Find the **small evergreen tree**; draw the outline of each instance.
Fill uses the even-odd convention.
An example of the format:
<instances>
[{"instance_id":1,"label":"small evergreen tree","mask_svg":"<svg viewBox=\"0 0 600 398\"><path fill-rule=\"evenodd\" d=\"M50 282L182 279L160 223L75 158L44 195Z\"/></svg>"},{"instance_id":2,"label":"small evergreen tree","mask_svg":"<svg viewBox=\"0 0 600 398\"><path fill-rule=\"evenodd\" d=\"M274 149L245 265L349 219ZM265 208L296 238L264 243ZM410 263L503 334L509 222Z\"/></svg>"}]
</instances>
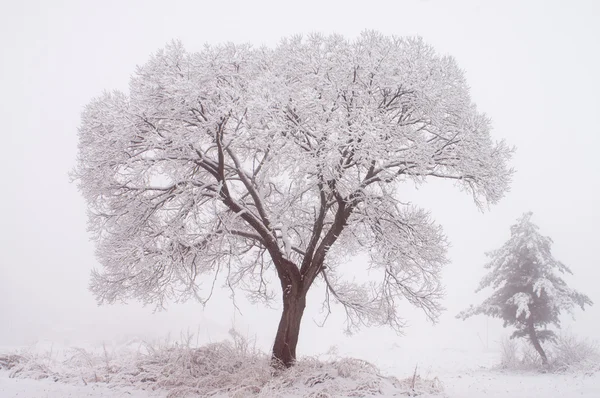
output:
<instances>
[{"instance_id":1,"label":"small evergreen tree","mask_svg":"<svg viewBox=\"0 0 600 398\"><path fill-rule=\"evenodd\" d=\"M540 343L555 339L555 333L547 328L548 324L560 327L559 315L563 310L571 313L575 305L584 309L585 304L592 305L590 298L568 287L559 274L572 273L567 266L553 257L551 253L552 239L540 234L537 226L531 221L532 213L528 211L511 228L511 237L500 249L485 254L492 259L484 267L491 270L482 280L476 292L490 286L496 291L478 306L472 306L466 311L460 313L457 317L463 319L480 314L503 319L504 327L511 326L517 328L510 338L527 338L539 354L545 366L548 362L547 357Z\"/></svg>"}]
</instances>

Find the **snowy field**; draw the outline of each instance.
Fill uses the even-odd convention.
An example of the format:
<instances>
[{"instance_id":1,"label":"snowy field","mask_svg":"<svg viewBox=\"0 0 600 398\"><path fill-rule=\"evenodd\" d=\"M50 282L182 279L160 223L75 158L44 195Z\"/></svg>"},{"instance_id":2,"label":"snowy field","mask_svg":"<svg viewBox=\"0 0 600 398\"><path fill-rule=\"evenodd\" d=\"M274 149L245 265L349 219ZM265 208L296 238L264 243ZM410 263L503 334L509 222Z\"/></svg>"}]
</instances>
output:
<instances>
[{"instance_id":1,"label":"snowy field","mask_svg":"<svg viewBox=\"0 0 600 398\"><path fill-rule=\"evenodd\" d=\"M468 398L477 397L493 398L498 397L526 398L537 397L600 397L600 373L585 373L551 374L534 371L508 371L499 369L500 353L495 351L440 349L430 351L401 349L397 345L384 352L365 352L365 359L379 358L376 362L382 375L395 377L402 383L409 385L415 372L414 364L418 359L417 372L417 396L433 398L446 397ZM83 364L80 377L71 377L66 382L56 381L53 375L39 380L30 378L10 377L14 370L0 370L0 397L5 398L19 397L40 398L77 397L128 397L132 398L157 397L182 396L180 391L176 396L172 390L145 390L123 385L123 380L110 382L90 380L90 370ZM52 346L48 352L48 342L19 352L35 353L40 370L50 368L51 362L60 366L52 369L64 372L70 365L63 358L74 358L72 348ZM368 396L359 392L352 395L344 395L332 392L319 394L307 387L304 381L299 389L295 387L293 395L287 390L269 390L273 393L261 393L256 396L304 396L310 397ZM381 396L412 396L410 388L403 393L388 388L388 382L384 380ZM113 348L108 348L110 363L107 368L123 362L125 357L114 354ZM432 383L442 387L443 391L439 393L428 393L424 387ZM239 396L253 396L247 389L235 395L231 393L214 394L216 397ZM364 377L351 372L341 376L336 377L350 379ZM308 374L303 371L291 378L308 380ZM98 358L102 357L104 348L97 348ZM29 367L29 377L39 375ZM335 370L327 368L327 373L334 374ZM331 382L325 376L324 383ZM1 353L6 353L7 349L3 348Z\"/></svg>"},{"instance_id":2,"label":"snowy field","mask_svg":"<svg viewBox=\"0 0 600 398\"><path fill-rule=\"evenodd\" d=\"M7 398L17 397L22 398L63 398L70 397L74 398L85 397L112 397L116 398L121 397L137 398L156 397L160 397L161 395L155 394L140 390L120 388L113 388L103 385L71 385L50 381L52 380L40 380L9 378L7 371L0 371L0 397Z\"/></svg>"},{"instance_id":3,"label":"snowy field","mask_svg":"<svg viewBox=\"0 0 600 398\"><path fill-rule=\"evenodd\" d=\"M433 395L420 395L424 397L461 397L468 398L482 397L491 398L500 397L525 398L542 397L546 398L555 397L583 397L596 398L600 396L600 378L598 374L592 375L554 375L527 373L521 374L511 374L481 369L469 372L463 375L451 374L441 377L445 390L443 394ZM166 397L167 393L151 392L129 388L112 388L108 386L96 384L82 385L70 385L54 382L50 380L39 380L8 378L8 372L0 370L0 396L4 398L22 397L37 398L90 397L127 397L131 398Z\"/></svg>"},{"instance_id":4,"label":"snowy field","mask_svg":"<svg viewBox=\"0 0 600 398\"><path fill-rule=\"evenodd\" d=\"M0 398L360 397L485 398L600 398L600 308L598 255L600 215L600 130L588 120L600 110L600 0L419 0L362 2L309 0L287 4L273 0L253 1L124 1L0 1L3 59L0 75L0 117L2 121L0 265ZM303 314L297 348L298 363L289 370L275 370L269 362L284 304L296 294L293 313ZM549 364L545 369L535 351L507 351L506 336L516 331L524 343L540 340L533 328L547 338L551 330L576 336L567 352L547 339ZM288 322L279 349L295 341L296 322Z\"/></svg>"}]
</instances>

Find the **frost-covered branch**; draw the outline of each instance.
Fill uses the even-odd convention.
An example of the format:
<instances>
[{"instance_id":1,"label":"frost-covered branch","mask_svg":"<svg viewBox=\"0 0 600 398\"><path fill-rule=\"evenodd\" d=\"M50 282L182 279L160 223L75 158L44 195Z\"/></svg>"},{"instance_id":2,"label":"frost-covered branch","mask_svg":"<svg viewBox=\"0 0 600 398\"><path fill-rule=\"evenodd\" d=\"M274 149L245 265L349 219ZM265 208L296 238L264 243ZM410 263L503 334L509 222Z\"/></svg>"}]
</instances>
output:
<instances>
[{"instance_id":1,"label":"frost-covered branch","mask_svg":"<svg viewBox=\"0 0 600 398\"><path fill-rule=\"evenodd\" d=\"M289 339L281 347L293 347L297 338L284 333L297 333L307 293L327 263L329 293L349 310L351 324L388 324L398 329L402 323L395 309L402 298L423 309L428 317L435 320L440 310L440 269L446 262L446 239L424 210L402 203L397 187L406 180L421 184L432 178L451 179L470 192L477 204L496 203L508 188L513 171L507 166L513 148L491 139L489 119L472 104L462 72L451 57L440 56L421 40L381 36L375 32L365 32L352 42L339 36L291 37L272 49L231 44L204 47L200 52L188 53L176 41L154 55L132 77L128 93L106 92L86 106L79 131L79 156L74 175L89 207L89 228L97 242L97 255L102 269L94 274L92 289L101 302L134 298L161 306L165 301L208 298L217 278L224 277L229 288L246 290L252 298L271 299L266 274L272 271L279 278L285 311L278 337ZM366 285L350 282L349 253L364 254L378 275ZM208 276L208 293L201 288L202 275Z\"/></svg>"}]
</instances>

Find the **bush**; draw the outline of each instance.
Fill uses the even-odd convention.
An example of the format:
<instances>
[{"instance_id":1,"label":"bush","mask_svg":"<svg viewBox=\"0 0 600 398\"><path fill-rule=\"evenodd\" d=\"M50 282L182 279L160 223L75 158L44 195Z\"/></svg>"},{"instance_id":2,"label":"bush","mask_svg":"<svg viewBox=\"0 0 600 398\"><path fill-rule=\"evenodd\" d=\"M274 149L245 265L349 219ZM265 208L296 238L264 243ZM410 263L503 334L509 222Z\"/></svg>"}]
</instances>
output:
<instances>
[{"instance_id":1,"label":"bush","mask_svg":"<svg viewBox=\"0 0 600 398\"><path fill-rule=\"evenodd\" d=\"M501 340L501 361L500 366L502 369L513 370L546 370L538 353L531 344L506 337Z\"/></svg>"},{"instance_id":2,"label":"bush","mask_svg":"<svg viewBox=\"0 0 600 398\"><path fill-rule=\"evenodd\" d=\"M504 369L515 369L519 366L518 349L518 343L513 339L507 338L509 337L505 337L500 341L501 355L501 361L500 366Z\"/></svg>"},{"instance_id":3,"label":"bush","mask_svg":"<svg viewBox=\"0 0 600 398\"><path fill-rule=\"evenodd\" d=\"M515 339L505 337L500 341L501 359L500 367L503 369L512 370L527 370L538 369L542 367L542 363L538 353L530 344L520 343Z\"/></svg>"},{"instance_id":4,"label":"bush","mask_svg":"<svg viewBox=\"0 0 600 398\"><path fill-rule=\"evenodd\" d=\"M592 373L600 370L600 354L597 344L587 339L579 339L571 334L562 333L557 337L552 347L551 354L551 367L558 372L587 372Z\"/></svg>"},{"instance_id":5,"label":"bush","mask_svg":"<svg viewBox=\"0 0 600 398\"><path fill-rule=\"evenodd\" d=\"M226 341L195 348L191 346L191 335L178 344L143 345L136 350L126 348L109 352L105 346L99 353L82 349L71 349L63 361L57 360L58 354L49 357L23 353L17 361L11 360L10 377L31 378L52 378L57 381L74 384L103 382L115 387L129 387L166 391L170 398L192 396L215 397L307 397L320 398L345 396L350 397L434 394L442 391L440 380L423 380L416 374L404 380L383 376L375 366L365 361L349 358L321 361L316 358L301 359L291 369L277 370L272 367L270 356L260 352L235 331L231 331L233 341Z\"/></svg>"},{"instance_id":6,"label":"bush","mask_svg":"<svg viewBox=\"0 0 600 398\"><path fill-rule=\"evenodd\" d=\"M549 362L549 366L544 366L536 350L527 342L521 342L520 344L514 339L505 338L500 342L501 356L501 362L500 366L502 369L519 370L539 370L559 373L570 372L581 372L592 373L600 370L600 352L596 344L587 339L580 339L570 334L562 334L555 338L553 342L544 346L548 357Z\"/></svg>"}]
</instances>

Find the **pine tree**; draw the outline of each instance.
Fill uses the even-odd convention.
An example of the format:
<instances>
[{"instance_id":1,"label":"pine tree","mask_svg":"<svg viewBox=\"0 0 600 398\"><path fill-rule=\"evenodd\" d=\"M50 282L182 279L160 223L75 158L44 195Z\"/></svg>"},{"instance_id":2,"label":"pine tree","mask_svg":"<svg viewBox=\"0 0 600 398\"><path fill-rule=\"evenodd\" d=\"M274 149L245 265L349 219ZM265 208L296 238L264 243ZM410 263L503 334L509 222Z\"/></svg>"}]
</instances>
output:
<instances>
[{"instance_id":1,"label":"pine tree","mask_svg":"<svg viewBox=\"0 0 600 398\"><path fill-rule=\"evenodd\" d=\"M499 249L485 254L492 259L484 266L491 271L482 279L476 293L489 286L496 291L478 306L472 306L466 311L460 313L457 317L463 319L480 314L503 319L504 327L511 326L517 328L510 338L527 338L539 354L545 366L549 362L541 344L545 341L552 341L556 336L552 330L546 329L550 324L560 328L559 314L564 310L572 314L573 308L578 305L584 311L584 306L593 304L589 297L568 287L559 274L573 273L567 266L553 257L551 252L552 239L540 234L538 226L531 221L532 213L528 211L511 228L511 238Z\"/></svg>"}]
</instances>

